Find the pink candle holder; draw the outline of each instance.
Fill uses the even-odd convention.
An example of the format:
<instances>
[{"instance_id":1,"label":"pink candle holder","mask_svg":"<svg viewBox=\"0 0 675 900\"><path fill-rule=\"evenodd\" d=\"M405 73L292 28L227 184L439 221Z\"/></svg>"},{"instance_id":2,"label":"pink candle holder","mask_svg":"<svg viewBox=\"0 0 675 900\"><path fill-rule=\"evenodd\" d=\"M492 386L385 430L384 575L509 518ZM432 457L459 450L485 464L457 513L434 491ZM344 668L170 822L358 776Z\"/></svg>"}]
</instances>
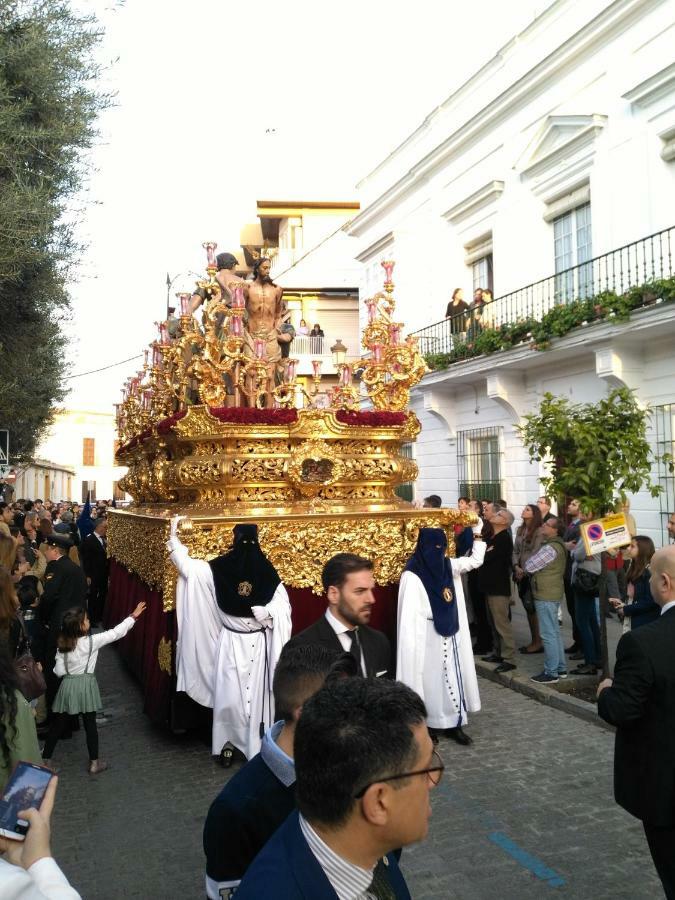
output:
<instances>
[{"instance_id":1,"label":"pink candle holder","mask_svg":"<svg viewBox=\"0 0 675 900\"><path fill-rule=\"evenodd\" d=\"M291 382L295 379L298 360L292 359L288 359L286 372L288 381Z\"/></svg>"},{"instance_id":2,"label":"pink candle holder","mask_svg":"<svg viewBox=\"0 0 675 900\"><path fill-rule=\"evenodd\" d=\"M368 316L368 324L372 324L375 320L377 311L377 301L375 298L371 298L366 301Z\"/></svg>"},{"instance_id":3,"label":"pink candle holder","mask_svg":"<svg viewBox=\"0 0 675 900\"><path fill-rule=\"evenodd\" d=\"M243 332L242 322L240 316L235 314L230 317L229 322L229 331L230 335L237 337L241 337Z\"/></svg>"},{"instance_id":4,"label":"pink candle holder","mask_svg":"<svg viewBox=\"0 0 675 900\"><path fill-rule=\"evenodd\" d=\"M341 385L345 387L350 386L352 378L352 366L345 364L342 369L340 376L340 381Z\"/></svg>"},{"instance_id":5,"label":"pink candle holder","mask_svg":"<svg viewBox=\"0 0 675 900\"><path fill-rule=\"evenodd\" d=\"M381 343L376 343L372 345L372 353L374 362L378 364L382 363L383 353L383 347Z\"/></svg>"},{"instance_id":6,"label":"pink candle holder","mask_svg":"<svg viewBox=\"0 0 675 900\"><path fill-rule=\"evenodd\" d=\"M181 292L176 295L180 302L180 306L181 316L190 316L191 312L190 308L191 298L191 294L187 292Z\"/></svg>"},{"instance_id":7,"label":"pink candle holder","mask_svg":"<svg viewBox=\"0 0 675 900\"><path fill-rule=\"evenodd\" d=\"M232 292L233 295L232 300L232 307L238 309L242 309L245 307L244 288L242 284L237 284L234 288Z\"/></svg>"},{"instance_id":8,"label":"pink candle holder","mask_svg":"<svg viewBox=\"0 0 675 900\"><path fill-rule=\"evenodd\" d=\"M202 243L202 247L206 250L207 256L207 268L216 267L215 250L217 247L217 243L213 241L207 241Z\"/></svg>"},{"instance_id":9,"label":"pink candle holder","mask_svg":"<svg viewBox=\"0 0 675 900\"><path fill-rule=\"evenodd\" d=\"M163 347L169 345L170 341L170 337L167 324L164 322L159 325L160 339L160 343Z\"/></svg>"},{"instance_id":10,"label":"pink candle holder","mask_svg":"<svg viewBox=\"0 0 675 900\"><path fill-rule=\"evenodd\" d=\"M154 368L160 368L163 362L162 357L161 351L158 345L154 343L153 348L152 363Z\"/></svg>"},{"instance_id":11,"label":"pink candle holder","mask_svg":"<svg viewBox=\"0 0 675 900\"><path fill-rule=\"evenodd\" d=\"M257 337L254 342L254 351L256 359L263 359L265 355L265 341Z\"/></svg>"},{"instance_id":12,"label":"pink candle holder","mask_svg":"<svg viewBox=\"0 0 675 900\"><path fill-rule=\"evenodd\" d=\"M381 261L381 265L384 270L385 274L385 284L391 284L392 280L392 275L395 264L395 262L390 260L385 261Z\"/></svg>"},{"instance_id":13,"label":"pink candle holder","mask_svg":"<svg viewBox=\"0 0 675 900\"><path fill-rule=\"evenodd\" d=\"M151 409L153 393L152 389L147 389L143 391L142 400L142 406L144 411L148 411Z\"/></svg>"},{"instance_id":14,"label":"pink candle holder","mask_svg":"<svg viewBox=\"0 0 675 900\"><path fill-rule=\"evenodd\" d=\"M313 376L317 379L321 377L321 372L323 360L319 359L312 359L311 363L313 371Z\"/></svg>"},{"instance_id":15,"label":"pink candle holder","mask_svg":"<svg viewBox=\"0 0 675 900\"><path fill-rule=\"evenodd\" d=\"M148 367L149 352L149 348L145 348L143 352L144 354L144 367Z\"/></svg>"},{"instance_id":16,"label":"pink candle holder","mask_svg":"<svg viewBox=\"0 0 675 900\"><path fill-rule=\"evenodd\" d=\"M389 334L390 342L394 345L399 345L401 337L401 325L394 323L389 325Z\"/></svg>"}]
</instances>

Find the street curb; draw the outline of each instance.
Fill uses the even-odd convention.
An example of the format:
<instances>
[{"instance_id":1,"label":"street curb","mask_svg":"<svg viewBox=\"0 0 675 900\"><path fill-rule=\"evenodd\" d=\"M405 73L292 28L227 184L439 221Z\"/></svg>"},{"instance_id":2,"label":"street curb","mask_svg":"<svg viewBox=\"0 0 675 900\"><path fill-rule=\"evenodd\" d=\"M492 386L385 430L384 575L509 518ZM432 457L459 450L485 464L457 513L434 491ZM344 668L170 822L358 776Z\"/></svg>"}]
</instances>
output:
<instances>
[{"instance_id":1,"label":"street curb","mask_svg":"<svg viewBox=\"0 0 675 900\"><path fill-rule=\"evenodd\" d=\"M476 672L482 677L511 689L539 702L557 709L609 731L614 731L613 727L600 718L595 708L584 701L544 686L533 683L527 675L521 675L516 672L497 673L492 665L476 661Z\"/></svg>"}]
</instances>

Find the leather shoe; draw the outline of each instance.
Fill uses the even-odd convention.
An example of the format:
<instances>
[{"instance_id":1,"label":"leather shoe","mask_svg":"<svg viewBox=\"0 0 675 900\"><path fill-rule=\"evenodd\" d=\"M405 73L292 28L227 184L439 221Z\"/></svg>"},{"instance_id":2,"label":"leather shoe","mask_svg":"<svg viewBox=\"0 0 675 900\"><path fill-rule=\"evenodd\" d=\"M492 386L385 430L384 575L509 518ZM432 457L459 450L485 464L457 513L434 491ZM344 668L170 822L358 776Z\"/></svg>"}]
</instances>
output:
<instances>
[{"instance_id":1,"label":"leather shoe","mask_svg":"<svg viewBox=\"0 0 675 900\"><path fill-rule=\"evenodd\" d=\"M452 739L457 743L464 746L467 746L473 743L473 739L462 730L461 726L457 726L457 727L444 730L444 735Z\"/></svg>"},{"instance_id":2,"label":"leather shoe","mask_svg":"<svg viewBox=\"0 0 675 900\"><path fill-rule=\"evenodd\" d=\"M491 655L480 658L485 662L494 663L500 663L503 661L502 657L495 654L491 654Z\"/></svg>"},{"instance_id":3,"label":"leather shoe","mask_svg":"<svg viewBox=\"0 0 675 900\"><path fill-rule=\"evenodd\" d=\"M498 665L494 671L497 673L503 673L511 671L517 669L516 665L508 662L503 662L499 665Z\"/></svg>"}]
</instances>

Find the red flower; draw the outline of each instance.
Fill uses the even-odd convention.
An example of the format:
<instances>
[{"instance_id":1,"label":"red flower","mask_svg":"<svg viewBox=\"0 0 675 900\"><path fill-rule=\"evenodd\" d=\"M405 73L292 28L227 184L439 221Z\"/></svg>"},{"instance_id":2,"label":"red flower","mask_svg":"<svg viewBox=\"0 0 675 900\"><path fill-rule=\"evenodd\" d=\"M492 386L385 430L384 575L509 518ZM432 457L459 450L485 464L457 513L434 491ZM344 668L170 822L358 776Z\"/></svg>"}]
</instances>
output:
<instances>
[{"instance_id":1,"label":"red flower","mask_svg":"<svg viewBox=\"0 0 675 900\"><path fill-rule=\"evenodd\" d=\"M346 425L367 427L396 426L403 425L407 420L407 413L403 412L383 411L353 411L341 409L336 412L336 417L338 421Z\"/></svg>"},{"instance_id":2,"label":"red flower","mask_svg":"<svg viewBox=\"0 0 675 900\"><path fill-rule=\"evenodd\" d=\"M236 424L267 425L290 425L297 421L297 409L259 409L251 407L227 407L225 408L210 408L209 413L221 421Z\"/></svg>"}]
</instances>

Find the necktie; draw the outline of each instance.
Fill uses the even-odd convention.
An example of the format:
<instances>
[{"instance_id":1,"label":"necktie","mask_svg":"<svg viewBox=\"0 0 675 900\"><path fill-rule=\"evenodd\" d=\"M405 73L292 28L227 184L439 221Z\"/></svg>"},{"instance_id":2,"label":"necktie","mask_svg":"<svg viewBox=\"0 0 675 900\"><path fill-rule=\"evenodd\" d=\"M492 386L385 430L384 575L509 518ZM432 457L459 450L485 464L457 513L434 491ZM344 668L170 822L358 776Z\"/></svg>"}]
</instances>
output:
<instances>
[{"instance_id":1,"label":"necktie","mask_svg":"<svg viewBox=\"0 0 675 900\"><path fill-rule=\"evenodd\" d=\"M382 860L379 860L373 873L373 879L367 890L367 896L380 900L395 900L396 895L391 887L387 874L387 869Z\"/></svg>"},{"instance_id":2,"label":"necktie","mask_svg":"<svg viewBox=\"0 0 675 900\"><path fill-rule=\"evenodd\" d=\"M361 662L361 646L358 633L358 627L346 633L351 638L351 644L349 652L352 657L356 660L359 673L362 673Z\"/></svg>"}]
</instances>

